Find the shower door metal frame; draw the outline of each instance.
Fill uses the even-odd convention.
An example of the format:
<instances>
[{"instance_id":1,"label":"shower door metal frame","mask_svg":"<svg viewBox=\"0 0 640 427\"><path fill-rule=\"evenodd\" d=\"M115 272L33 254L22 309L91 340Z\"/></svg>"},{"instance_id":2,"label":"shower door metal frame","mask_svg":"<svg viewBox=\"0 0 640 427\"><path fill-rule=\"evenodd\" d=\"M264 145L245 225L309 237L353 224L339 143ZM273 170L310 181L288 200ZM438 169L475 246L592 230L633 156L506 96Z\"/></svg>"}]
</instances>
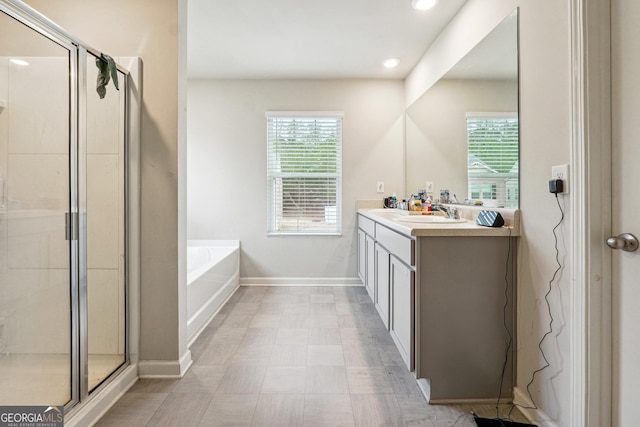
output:
<instances>
[{"instance_id":1,"label":"shower door metal frame","mask_svg":"<svg viewBox=\"0 0 640 427\"><path fill-rule=\"evenodd\" d=\"M79 267L78 274L78 329L80 338L79 355L79 362L77 366L79 373L79 381L78 385L81 402L88 394L88 319L87 276L88 272L87 255L87 236L86 215L87 211L86 196L86 180L77 180L78 198L78 219L77 223L78 229L78 263ZM77 129L79 141L77 162L75 164L79 176L86 176L86 131L87 127L86 122L87 117L86 110L86 54L81 48L77 49L78 63L84 65L78 67L77 81L78 95L78 109L75 114L78 118L78 124Z\"/></svg>"},{"instance_id":2,"label":"shower door metal frame","mask_svg":"<svg viewBox=\"0 0 640 427\"><path fill-rule=\"evenodd\" d=\"M87 239L86 218L86 180L80 179L82 173L86 173L86 90L87 84L86 61L88 52L100 58L101 53L74 37L34 9L20 1L12 0L0 0L0 10L40 34L69 51L69 176L70 214L78 216L77 228L71 231L70 247L71 349L70 347L71 379L70 401L65 405L65 414L89 398L88 385L88 323L86 243ZM123 233L125 256L124 278L125 296L125 362L91 393L99 391L130 364L129 346L129 280L126 261L129 253L128 224L129 207L128 202L129 163L128 158L129 117L125 112L124 141L124 204L125 226ZM125 75L121 88L123 92L125 109L129 104L128 71L117 63L117 70Z\"/></svg>"}]
</instances>

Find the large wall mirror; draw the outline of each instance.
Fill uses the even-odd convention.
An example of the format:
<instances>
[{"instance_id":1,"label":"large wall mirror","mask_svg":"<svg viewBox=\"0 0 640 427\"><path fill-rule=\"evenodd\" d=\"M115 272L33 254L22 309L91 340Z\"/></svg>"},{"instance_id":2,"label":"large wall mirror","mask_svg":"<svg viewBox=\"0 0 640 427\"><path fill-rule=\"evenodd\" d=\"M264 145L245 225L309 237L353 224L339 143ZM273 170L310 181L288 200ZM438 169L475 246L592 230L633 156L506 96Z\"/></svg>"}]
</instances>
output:
<instances>
[{"instance_id":1,"label":"large wall mirror","mask_svg":"<svg viewBox=\"0 0 640 427\"><path fill-rule=\"evenodd\" d=\"M463 58L437 82L406 110L406 178L407 192L412 193L425 188L428 182L433 183L433 195L437 200L441 189L446 189L461 202L481 200L487 206L518 208L519 194L518 67L518 18L516 10L498 25Z\"/></svg>"}]
</instances>

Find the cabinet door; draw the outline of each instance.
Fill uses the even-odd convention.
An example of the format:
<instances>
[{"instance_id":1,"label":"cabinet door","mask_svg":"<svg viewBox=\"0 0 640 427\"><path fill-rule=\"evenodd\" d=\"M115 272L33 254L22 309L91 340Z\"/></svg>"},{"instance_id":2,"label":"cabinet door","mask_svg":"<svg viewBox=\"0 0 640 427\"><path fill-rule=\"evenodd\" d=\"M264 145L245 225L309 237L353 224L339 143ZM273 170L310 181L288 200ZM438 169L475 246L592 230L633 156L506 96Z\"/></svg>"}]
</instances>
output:
<instances>
[{"instance_id":1,"label":"cabinet door","mask_svg":"<svg viewBox=\"0 0 640 427\"><path fill-rule=\"evenodd\" d=\"M358 275L363 284L366 285L366 235L363 230L358 229Z\"/></svg>"},{"instance_id":2,"label":"cabinet door","mask_svg":"<svg viewBox=\"0 0 640 427\"><path fill-rule=\"evenodd\" d=\"M375 242L373 238L368 235L365 236L366 260L366 274L365 283L367 291L372 301L375 301L375 255L374 248Z\"/></svg>"},{"instance_id":3,"label":"cabinet door","mask_svg":"<svg viewBox=\"0 0 640 427\"><path fill-rule=\"evenodd\" d=\"M413 370L414 362L414 294L415 279L414 272L392 255L390 258L390 282L391 308L389 329L392 338L402 357L410 370Z\"/></svg>"},{"instance_id":4,"label":"cabinet door","mask_svg":"<svg viewBox=\"0 0 640 427\"><path fill-rule=\"evenodd\" d=\"M388 330L389 324L389 306L390 302L389 291L389 272L390 265L389 261L390 255L383 247L376 243L375 248L376 276L376 291L375 306L384 324Z\"/></svg>"}]
</instances>

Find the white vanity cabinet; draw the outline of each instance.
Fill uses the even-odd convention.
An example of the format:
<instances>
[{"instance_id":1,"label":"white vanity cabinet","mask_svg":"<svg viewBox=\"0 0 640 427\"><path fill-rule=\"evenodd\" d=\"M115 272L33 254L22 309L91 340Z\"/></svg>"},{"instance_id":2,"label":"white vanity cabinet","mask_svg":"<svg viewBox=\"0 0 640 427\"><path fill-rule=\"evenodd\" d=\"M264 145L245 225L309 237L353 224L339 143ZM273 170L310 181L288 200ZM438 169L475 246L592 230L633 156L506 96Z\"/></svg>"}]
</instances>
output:
<instances>
[{"instance_id":1,"label":"white vanity cabinet","mask_svg":"<svg viewBox=\"0 0 640 427\"><path fill-rule=\"evenodd\" d=\"M414 369L414 324L415 320L414 311L415 267L415 257L416 239L398 233L383 225L375 223L376 247L376 256L380 261L377 270L377 297L374 301L377 309L404 361L410 371Z\"/></svg>"},{"instance_id":2,"label":"white vanity cabinet","mask_svg":"<svg viewBox=\"0 0 640 427\"><path fill-rule=\"evenodd\" d=\"M385 326L389 329L390 299L390 254L384 247L377 243L375 244L376 284L376 293L374 303L376 309Z\"/></svg>"},{"instance_id":3,"label":"white vanity cabinet","mask_svg":"<svg viewBox=\"0 0 640 427\"><path fill-rule=\"evenodd\" d=\"M511 397L513 384L514 300L516 238L519 234L519 212L511 211L511 227L491 228L478 226L474 221L444 225L434 224L425 225L397 220L397 212L370 213L358 211L359 273L379 314L408 369L413 372L427 399L431 402L454 400L494 399L500 394ZM510 333L513 341L508 351Z\"/></svg>"},{"instance_id":4,"label":"white vanity cabinet","mask_svg":"<svg viewBox=\"0 0 640 427\"><path fill-rule=\"evenodd\" d=\"M389 263L390 305L390 313L389 330L392 338L402 357L410 371L414 369L414 320L415 272L396 257L391 254Z\"/></svg>"},{"instance_id":5,"label":"white vanity cabinet","mask_svg":"<svg viewBox=\"0 0 640 427\"><path fill-rule=\"evenodd\" d=\"M364 285L366 283L366 233L362 230L358 228L358 276Z\"/></svg>"},{"instance_id":6,"label":"white vanity cabinet","mask_svg":"<svg viewBox=\"0 0 640 427\"><path fill-rule=\"evenodd\" d=\"M375 242L374 238L375 234L375 222L358 214L358 274L364 285L372 301L375 300Z\"/></svg>"},{"instance_id":7,"label":"white vanity cabinet","mask_svg":"<svg viewBox=\"0 0 640 427\"><path fill-rule=\"evenodd\" d=\"M413 370L414 364L414 323L415 267L415 239L400 234L359 214L358 218L359 232L359 270L364 268L364 273L360 276L379 315L390 334L409 370Z\"/></svg>"},{"instance_id":8,"label":"white vanity cabinet","mask_svg":"<svg viewBox=\"0 0 640 427\"><path fill-rule=\"evenodd\" d=\"M366 272L365 285L368 293L373 302L375 299L376 291L375 284L376 286L375 269L375 241L372 236L366 235L365 241L366 263Z\"/></svg>"}]
</instances>

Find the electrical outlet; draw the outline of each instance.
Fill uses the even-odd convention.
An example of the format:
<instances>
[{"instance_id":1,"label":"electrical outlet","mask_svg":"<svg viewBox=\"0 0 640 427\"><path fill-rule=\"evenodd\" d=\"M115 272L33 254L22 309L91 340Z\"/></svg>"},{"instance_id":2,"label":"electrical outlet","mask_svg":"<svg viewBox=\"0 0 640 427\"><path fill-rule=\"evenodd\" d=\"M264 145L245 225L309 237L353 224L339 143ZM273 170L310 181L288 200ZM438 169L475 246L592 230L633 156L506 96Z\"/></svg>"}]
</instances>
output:
<instances>
[{"instance_id":1,"label":"electrical outlet","mask_svg":"<svg viewBox=\"0 0 640 427\"><path fill-rule=\"evenodd\" d=\"M425 191L428 193L433 193L434 189L434 185L433 182L429 181L428 180L425 184Z\"/></svg>"},{"instance_id":2,"label":"electrical outlet","mask_svg":"<svg viewBox=\"0 0 640 427\"><path fill-rule=\"evenodd\" d=\"M563 181L563 192L559 194L569 194L569 164L561 165L552 166L551 175L551 179L559 179Z\"/></svg>"},{"instance_id":3,"label":"electrical outlet","mask_svg":"<svg viewBox=\"0 0 640 427\"><path fill-rule=\"evenodd\" d=\"M384 193L384 182L377 182L377 193Z\"/></svg>"}]
</instances>

